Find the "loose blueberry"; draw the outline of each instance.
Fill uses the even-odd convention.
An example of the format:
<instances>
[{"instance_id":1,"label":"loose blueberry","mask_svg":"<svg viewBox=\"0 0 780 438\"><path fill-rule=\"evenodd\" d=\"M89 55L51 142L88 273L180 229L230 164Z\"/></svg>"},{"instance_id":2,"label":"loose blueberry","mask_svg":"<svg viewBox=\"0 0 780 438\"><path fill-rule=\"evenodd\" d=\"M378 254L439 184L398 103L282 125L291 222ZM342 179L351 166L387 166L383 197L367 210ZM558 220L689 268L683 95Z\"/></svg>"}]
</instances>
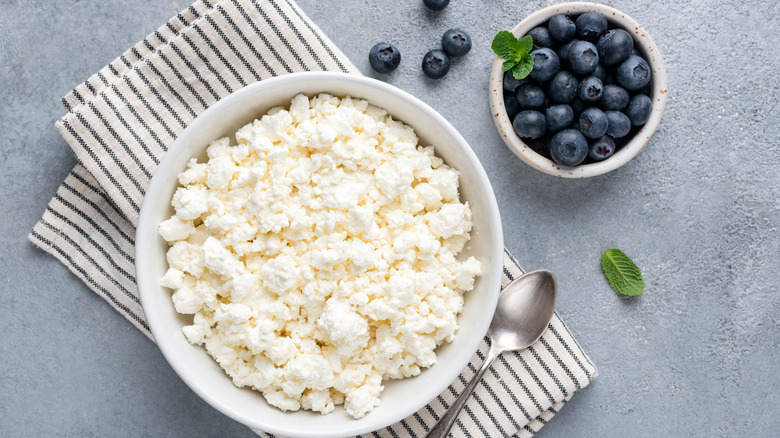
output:
<instances>
[{"instance_id":1,"label":"loose blueberry","mask_svg":"<svg viewBox=\"0 0 780 438\"><path fill-rule=\"evenodd\" d=\"M528 32L528 35L532 36L535 49L536 48L551 48L554 43L549 31L546 27L539 26L532 29Z\"/></svg>"},{"instance_id":2,"label":"loose blueberry","mask_svg":"<svg viewBox=\"0 0 780 438\"><path fill-rule=\"evenodd\" d=\"M449 0L423 0L423 4L429 9L435 11L440 11L447 7Z\"/></svg>"},{"instance_id":3,"label":"loose blueberry","mask_svg":"<svg viewBox=\"0 0 780 438\"><path fill-rule=\"evenodd\" d=\"M582 75L587 75L594 71L599 62L599 58L597 48L590 42L578 40L573 43L570 47L567 54L568 64L573 72Z\"/></svg>"},{"instance_id":4,"label":"loose blueberry","mask_svg":"<svg viewBox=\"0 0 780 438\"><path fill-rule=\"evenodd\" d=\"M505 93L503 97L504 97L504 105L509 119L513 120L515 116L519 113L521 109L519 104L516 99L514 93Z\"/></svg>"},{"instance_id":5,"label":"loose blueberry","mask_svg":"<svg viewBox=\"0 0 780 438\"><path fill-rule=\"evenodd\" d=\"M445 76L449 71L451 62L449 56L444 51L436 49L428 52L425 55L422 62L422 69L425 75L432 79L439 79Z\"/></svg>"},{"instance_id":6,"label":"loose blueberry","mask_svg":"<svg viewBox=\"0 0 780 438\"><path fill-rule=\"evenodd\" d=\"M613 138L608 135L605 135L592 142L589 148L588 157L595 161L601 161L613 155L616 149L616 146Z\"/></svg>"},{"instance_id":7,"label":"loose blueberry","mask_svg":"<svg viewBox=\"0 0 780 438\"><path fill-rule=\"evenodd\" d=\"M442 38L442 48L450 57L460 57L466 55L470 50L472 46L472 42L470 37L464 30L453 28L445 32Z\"/></svg>"},{"instance_id":8,"label":"loose blueberry","mask_svg":"<svg viewBox=\"0 0 780 438\"><path fill-rule=\"evenodd\" d=\"M647 122L650 116L652 109L652 100L647 95L639 94L632 97L627 108L626 112L633 126L640 126Z\"/></svg>"},{"instance_id":9,"label":"loose blueberry","mask_svg":"<svg viewBox=\"0 0 780 438\"><path fill-rule=\"evenodd\" d=\"M599 101L602 97L603 89L603 84L601 80L593 76L589 76L581 81L578 88L578 96L580 100L587 104L592 104Z\"/></svg>"},{"instance_id":10,"label":"loose blueberry","mask_svg":"<svg viewBox=\"0 0 780 438\"><path fill-rule=\"evenodd\" d=\"M629 33L621 29L612 29L603 34L599 39L596 45L601 62L607 65L617 64L627 58L631 53L633 49L633 39Z\"/></svg>"},{"instance_id":11,"label":"loose blueberry","mask_svg":"<svg viewBox=\"0 0 780 438\"><path fill-rule=\"evenodd\" d=\"M608 120L608 127L606 133L613 138L620 138L626 136L629 132L631 128L631 121L627 115L619 111L606 111L605 114Z\"/></svg>"},{"instance_id":12,"label":"loose blueberry","mask_svg":"<svg viewBox=\"0 0 780 438\"><path fill-rule=\"evenodd\" d=\"M638 90L649 83L651 76L651 71L647 62L642 58L638 56L630 56L618 66L616 76L618 83L628 90Z\"/></svg>"},{"instance_id":13,"label":"loose blueberry","mask_svg":"<svg viewBox=\"0 0 780 438\"><path fill-rule=\"evenodd\" d=\"M513 127L517 135L522 138L539 139L546 133L546 123L545 116L540 112L532 110L524 110L516 115L513 121Z\"/></svg>"},{"instance_id":14,"label":"loose blueberry","mask_svg":"<svg viewBox=\"0 0 780 438\"><path fill-rule=\"evenodd\" d=\"M589 12L581 15L575 20L576 34L578 38L593 42L596 42L600 36L606 32L608 24L606 18L601 13L595 12Z\"/></svg>"},{"instance_id":15,"label":"loose blueberry","mask_svg":"<svg viewBox=\"0 0 780 438\"><path fill-rule=\"evenodd\" d=\"M570 106L565 104L552 105L547 109L545 114L548 132L554 133L570 126L574 119L574 113Z\"/></svg>"},{"instance_id":16,"label":"loose blueberry","mask_svg":"<svg viewBox=\"0 0 780 438\"><path fill-rule=\"evenodd\" d=\"M567 71L559 71L550 81L548 87L548 96L551 101L557 103L568 103L572 101L577 94L578 80L573 74Z\"/></svg>"},{"instance_id":17,"label":"loose blueberry","mask_svg":"<svg viewBox=\"0 0 780 438\"><path fill-rule=\"evenodd\" d=\"M604 112L599 109L594 107L586 108L580 115L578 121L579 129L587 138L594 139L601 137L606 133L608 126L608 119Z\"/></svg>"},{"instance_id":18,"label":"loose blueberry","mask_svg":"<svg viewBox=\"0 0 780 438\"><path fill-rule=\"evenodd\" d=\"M621 87L616 85L605 85L604 88L601 101L601 106L606 110L622 110L629 104L629 95L627 91Z\"/></svg>"},{"instance_id":19,"label":"loose blueberry","mask_svg":"<svg viewBox=\"0 0 780 438\"><path fill-rule=\"evenodd\" d=\"M372 47L369 53L369 62L371 66L376 72L384 74L392 72L399 66L401 59L401 55L397 48L391 44L387 43L378 43Z\"/></svg>"},{"instance_id":20,"label":"loose blueberry","mask_svg":"<svg viewBox=\"0 0 780 438\"><path fill-rule=\"evenodd\" d=\"M567 15L560 14L552 17L549 21L548 26L549 33L553 38L562 43L565 43L571 40L576 34L576 26Z\"/></svg>"},{"instance_id":21,"label":"loose blueberry","mask_svg":"<svg viewBox=\"0 0 780 438\"><path fill-rule=\"evenodd\" d=\"M551 79L560 69L560 62L558 56L552 49L546 48L532 50L530 53L534 60L533 64L533 68L530 74L531 78L541 82Z\"/></svg>"},{"instance_id":22,"label":"loose blueberry","mask_svg":"<svg viewBox=\"0 0 780 438\"><path fill-rule=\"evenodd\" d=\"M514 93L518 87L528 82L528 79L524 78L519 80L514 78L511 69L504 74L503 83L503 87L505 91L509 92Z\"/></svg>"},{"instance_id":23,"label":"loose blueberry","mask_svg":"<svg viewBox=\"0 0 780 438\"><path fill-rule=\"evenodd\" d=\"M545 101L545 93L540 87L532 84L526 84L519 87L516 92L516 100L523 109L532 109L543 108Z\"/></svg>"},{"instance_id":24,"label":"loose blueberry","mask_svg":"<svg viewBox=\"0 0 780 438\"><path fill-rule=\"evenodd\" d=\"M586 139L581 132L575 129L566 129L555 134L550 141L550 152L552 160L562 166L575 166L581 163L585 159L588 154L589 147Z\"/></svg>"}]
</instances>

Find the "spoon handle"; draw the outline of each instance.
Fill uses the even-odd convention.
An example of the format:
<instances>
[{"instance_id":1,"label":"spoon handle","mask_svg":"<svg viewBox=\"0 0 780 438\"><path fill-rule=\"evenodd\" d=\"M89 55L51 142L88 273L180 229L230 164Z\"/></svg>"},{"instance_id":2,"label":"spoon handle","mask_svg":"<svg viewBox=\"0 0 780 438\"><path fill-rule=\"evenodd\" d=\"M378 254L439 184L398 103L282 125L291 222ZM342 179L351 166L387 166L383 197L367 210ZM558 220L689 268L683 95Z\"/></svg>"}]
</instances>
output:
<instances>
[{"instance_id":1,"label":"spoon handle","mask_svg":"<svg viewBox=\"0 0 780 438\"><path fill-rule=\"evenodd\" d=\"M458 415L485 372L489 368L492 363L498 356L498 352L494 350L492 341L491 347L482 366L446 413L428 433L427 438L446 438L457 419Z\"/></svg>"}]
</instances>

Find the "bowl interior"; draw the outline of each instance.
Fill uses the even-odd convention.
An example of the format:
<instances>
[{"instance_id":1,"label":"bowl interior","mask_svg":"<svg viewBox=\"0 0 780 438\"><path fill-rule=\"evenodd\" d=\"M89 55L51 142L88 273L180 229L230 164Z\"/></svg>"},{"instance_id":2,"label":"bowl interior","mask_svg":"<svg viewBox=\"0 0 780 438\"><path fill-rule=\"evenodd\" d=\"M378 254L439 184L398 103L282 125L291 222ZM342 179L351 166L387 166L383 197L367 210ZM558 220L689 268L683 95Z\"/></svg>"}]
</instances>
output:
<instances>
[{"instance_id":1,"label":"bowl interior","mask_svg":"<svg viewBox=\"0 0 780 438\"><path fill-rule=\"evenodd\" d=\"M391 424L417 411L444 390L466 366L487 331L498 297L503 246L500 218L495 198L484 170L466 142L448 122L428 106L405 92L376 80L337 73L296 73L256 83L236 92L215 104L189 125L168 151L152 179L142 206L136 237L136 259L137 279L143 308L156 341L167 360L183 380L198 394L217 409L248 426L284 436L347 436L371 431ZM242 126L261 116L270 108L281 105L287 106L295 95L301 93L312 96L322 92L365 99L414 128L423 145L433 144L438 155L461 172L461 199L469 202L473 211L473 228L470 242L463 254L478 257L483 265L483 275L478 278L474 289L466 294L464 309L459 318L460 329L454 341L437 348L438 362L415 378L386 382L379 407L360 420L354 420L339 406L334 413L325 416L307 411L285 413L267 404L259 392L236 388L228 377L202 347L191 346L180 331L182 326L191 323L191 317L177 314L173 307L170 291L158 285L167 268L167 243L157 235L157 225L174 213L170 203L177 184L177 177L191 157L203 157L209 141L228 135L234 143L234 133Z\"/></svg>"},{"instance_id":2,"label":"bowl interior","mask_svg":"<svg viewBox=\"0 0 780 438\"><path fill-rule=\"evenodd\" d=\"M572 2L553 5L535 12L520 22L512 31L515 36L519 37L524 35L533 28L545 23L552 17L559 14L578 15L587 12L600 12L606 17L611 27L621 27L632 35L635 47L648 62L652 70L651 89L651 97L653 104L651 116L638 132L611 157L603 161L570 167L562 166L536 152L516 135L505 109L503 99L503 72L501 71L502 59L496 58L491 70L489 95L494 122L503 141L520 159L536 169L549 174L566 178L581 178L599 175L618 168L637 155L650 139L659 123L667 101L667 74L660 52L647 31L636 21L621 11L598 3L580 2Z\"/></svg>"}]
</instances>

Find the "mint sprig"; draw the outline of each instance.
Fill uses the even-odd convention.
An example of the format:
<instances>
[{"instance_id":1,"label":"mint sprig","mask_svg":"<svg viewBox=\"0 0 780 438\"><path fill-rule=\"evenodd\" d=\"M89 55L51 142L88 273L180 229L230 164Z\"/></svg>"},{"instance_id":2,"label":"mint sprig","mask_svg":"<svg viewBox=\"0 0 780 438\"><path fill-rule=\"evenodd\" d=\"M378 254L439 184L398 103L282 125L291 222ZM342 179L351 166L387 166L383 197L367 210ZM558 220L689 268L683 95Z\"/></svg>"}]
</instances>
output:
<instances>
[{"instance_id":1,"label":"mint sprig","mask_svg":"<svg viewBox=\"0 0 780 438\"><path fill-rule=\"evenodd\" d=\"M518 80L522 79L529 75L533 68L533 57L529 54L533 47L533 39L530 34L518 39L509 31L499 31L494 38L492 43L491 48L497 56L506 60L502 65L502 71L505 72L511 70L514 78Z\"/></svg>"},{"instance_id":2,"label":"mint sprig","mask_svg":"<svg viewBox=\"0 0 780 438\"><path fill-rule=\"evenodd\" d=\"M623 295L630 296L642 295L645 284L643 278L639 269L631 259L619 249L608 249L603 254L601 260L601 267L608 281L615 291Z\"/></svg>"}]
</instances>

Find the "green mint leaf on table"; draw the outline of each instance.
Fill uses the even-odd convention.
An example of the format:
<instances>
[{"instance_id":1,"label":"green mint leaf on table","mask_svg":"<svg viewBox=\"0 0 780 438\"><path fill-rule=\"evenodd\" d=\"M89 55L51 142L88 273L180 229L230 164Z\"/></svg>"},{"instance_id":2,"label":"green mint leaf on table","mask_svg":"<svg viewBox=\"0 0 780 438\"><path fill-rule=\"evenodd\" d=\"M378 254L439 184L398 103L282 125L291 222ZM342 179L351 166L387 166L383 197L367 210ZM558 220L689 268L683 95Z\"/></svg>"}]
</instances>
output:
<instances>
[{"instance_id":1,"label":"green mint leaf on table","mask_svg":"<svg viewBox=\"0 0 780 438\"><path fill-rule=\"evenodd\" d=\"M511 70L514 77L519 80L525 78L531 71L533 67L533 57L529 54L533 47L533 39L529 34L518 40L510 31L500 31L494 38L491 48L497 56L506 60L502 65L502 71L505 72Z\"/></svg>"},{"instance_id":2,"label":"green mint leaf on table","mask_svg":"<svg viewBox=\"0 0 780 438\"><path fill-rule=\"evenodd\" d=\"M615 291L623 295L634 296L641 295L645 285L640 270L628 256L618 249L608 249L603 254L601 260L601 267L608 281Z\"/></svg>"}]
</instances>

